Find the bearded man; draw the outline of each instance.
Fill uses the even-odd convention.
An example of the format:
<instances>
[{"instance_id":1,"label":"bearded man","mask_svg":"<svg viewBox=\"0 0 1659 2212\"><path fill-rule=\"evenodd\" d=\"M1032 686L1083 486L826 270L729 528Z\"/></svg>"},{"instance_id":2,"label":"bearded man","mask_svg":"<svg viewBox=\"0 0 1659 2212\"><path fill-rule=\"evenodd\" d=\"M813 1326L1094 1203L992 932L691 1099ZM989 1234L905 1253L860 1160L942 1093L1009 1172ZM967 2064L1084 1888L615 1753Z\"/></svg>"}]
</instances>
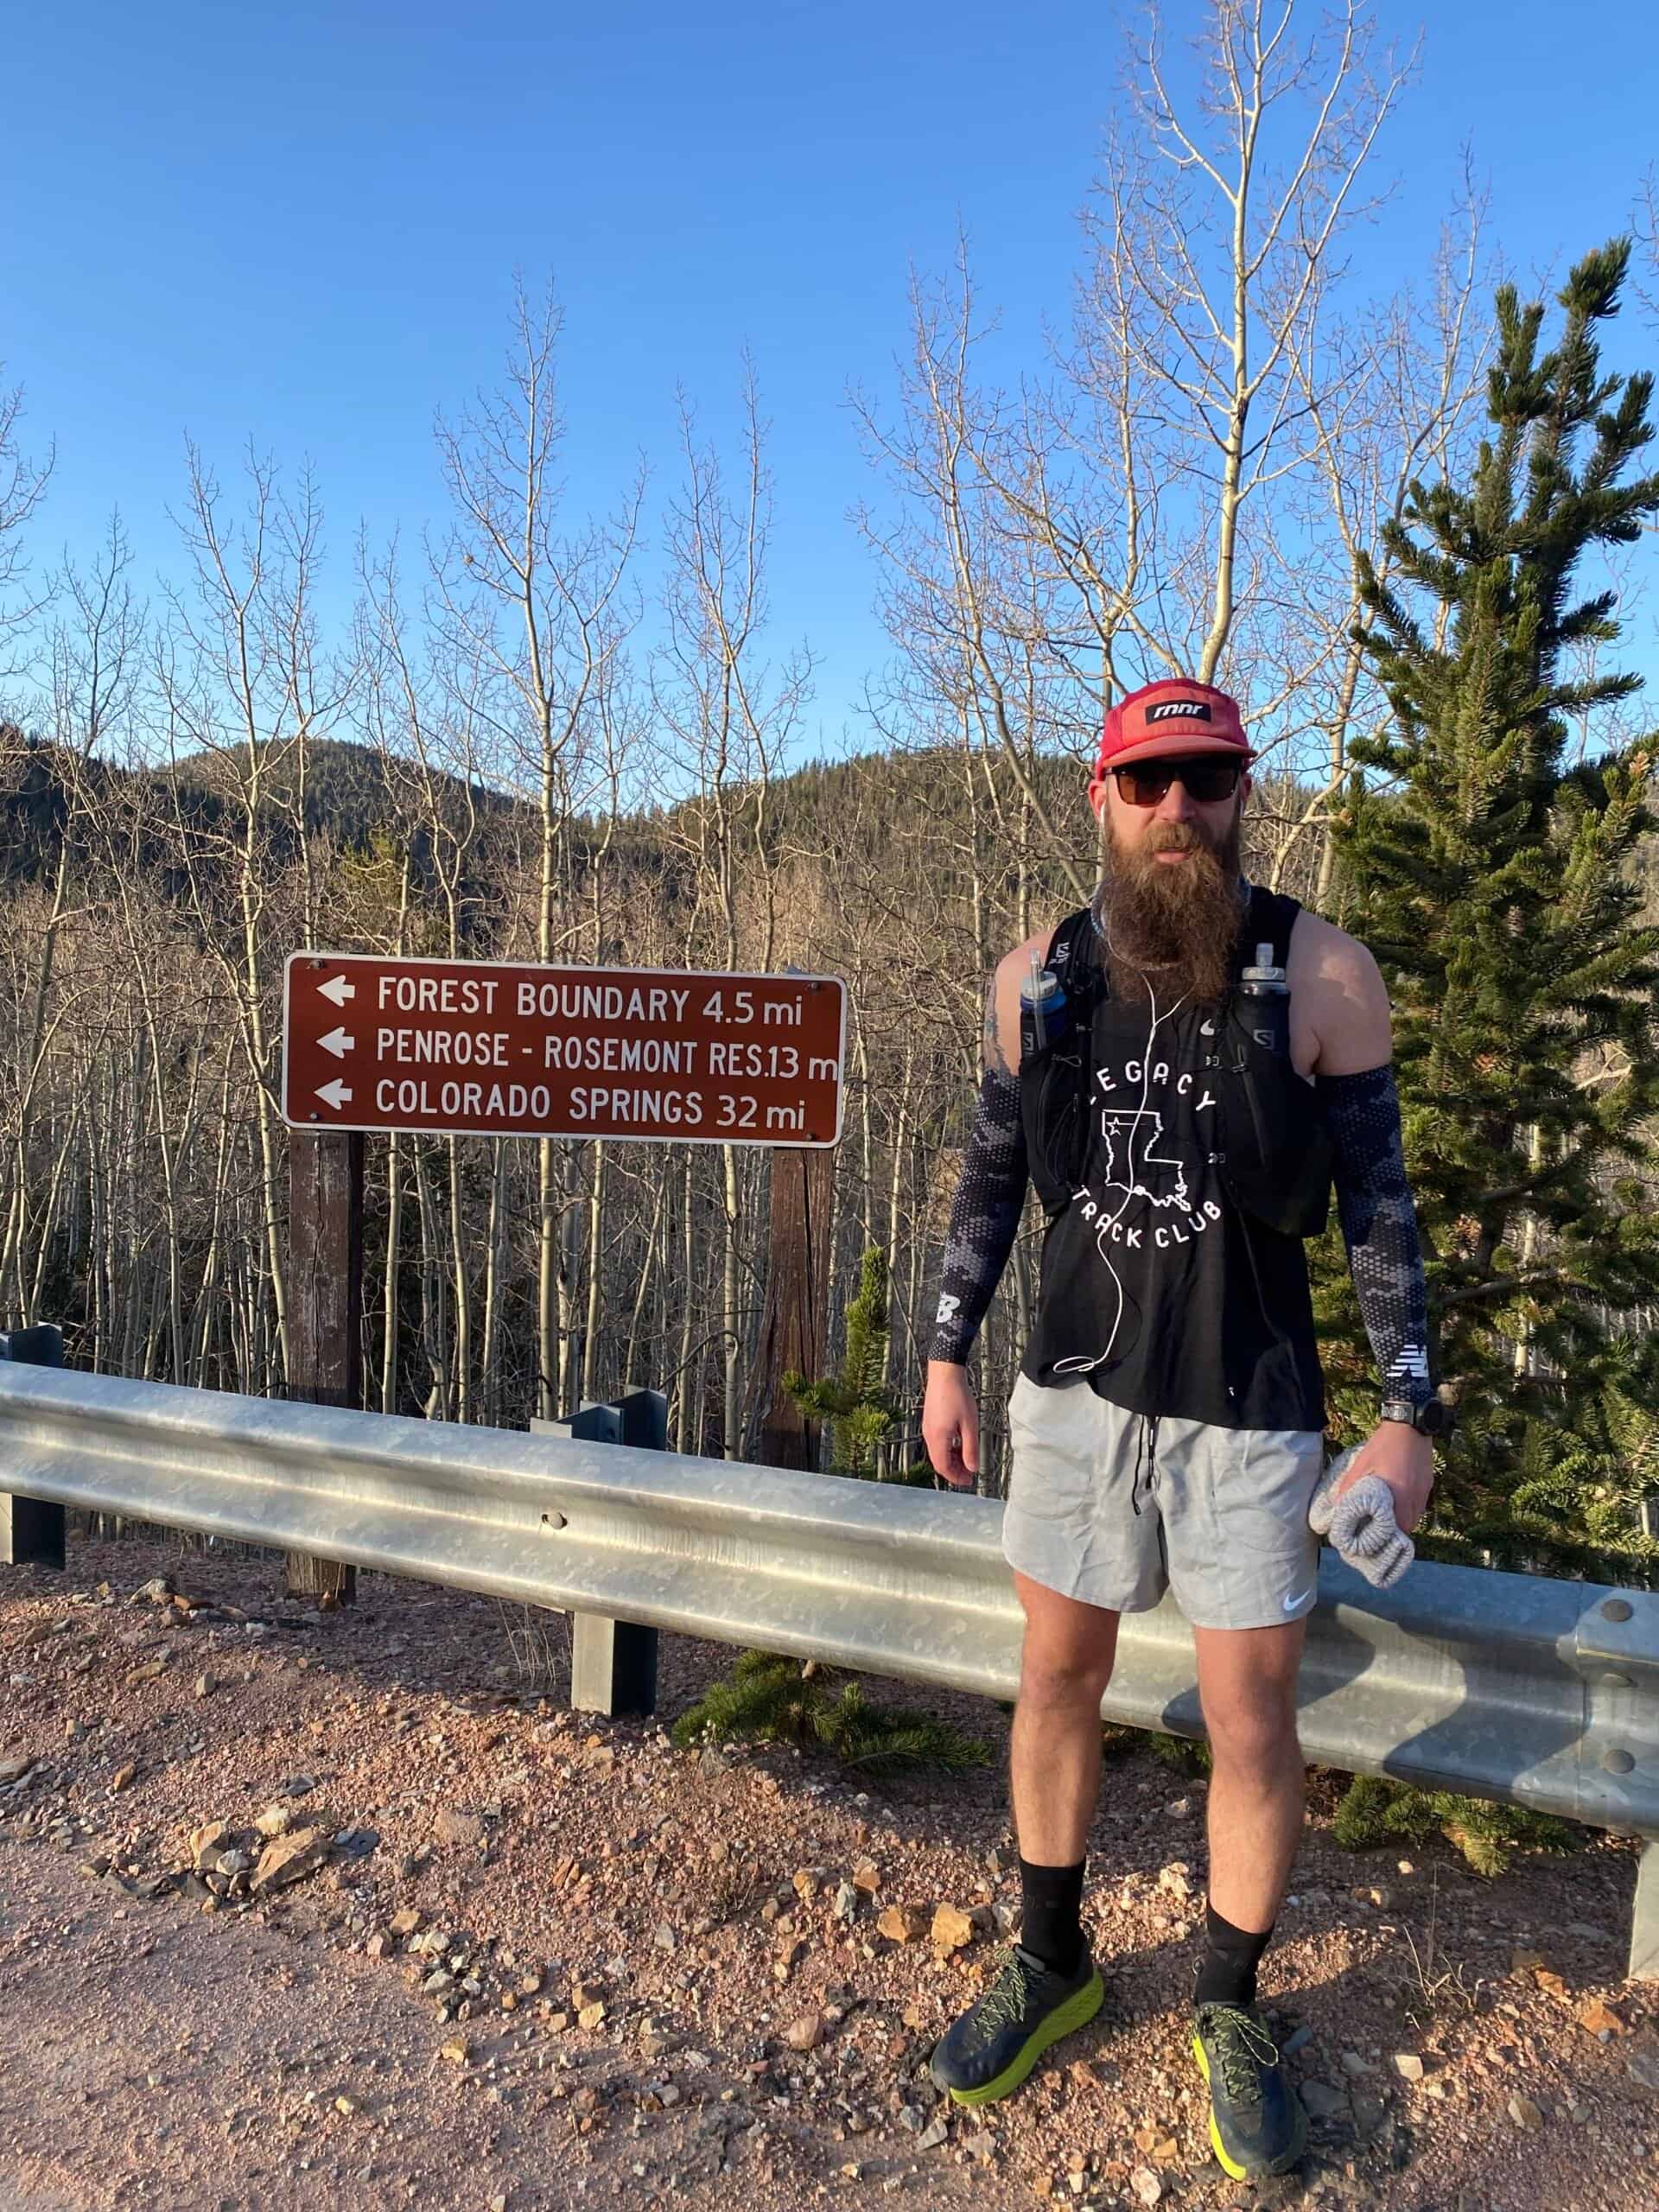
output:
<instances>
[{"instance_id":1,"label":"bearded man","mask_svg":"<svg viewBox=\"0 0 1659 2212\"><path fill-rule=\"evenodd\" d=\"M1339 929L1241 875L1241 820L1255 756L1232 698L1184 677L1148 684L1109 710L1088 797L1102 831L1103 876L1092 903L1001 962L988 997L981 1095L951 1219L922 1425L934 1468L956 1487L970 1485L978 1468L978 1415L964 1363L1015 1236L1029 1179L1047 1214L1039 1302L1008 1414L1013 1459L1002 1541L1026 1620L1010 1775L1023 1896L1023 1929L993 1983L935 2050L933 2078L959 2102L978 2106L1017 2088L1042 2050L1098 2011L1104 1988L1080 1926L1085 1851L1101 1777L1101 1713L1122 1612L1150 1610L1171 1590L1193 1630L1198 1684L1211 1751L1206 1933L1195 1992L1194 2050L1211 2094L1211 2142L1226 2171L1241 2179L1287 2171L1303 2153L1306 2122L1255 1997L1304 1816L1294 1688L1318 1572L1308 1507L1323 1468L1324 1398L1303 1243L1325 1224L1332 1182L1382 1389L1382 1417L1345 1480L1381 1476L1403 1532L1421 1518L1433 1479L1431 1437L1444 1414L1431 1389L1422 1264L1403 1161L1386 992L1371 955Z\"/></svg>"}]
</instances>

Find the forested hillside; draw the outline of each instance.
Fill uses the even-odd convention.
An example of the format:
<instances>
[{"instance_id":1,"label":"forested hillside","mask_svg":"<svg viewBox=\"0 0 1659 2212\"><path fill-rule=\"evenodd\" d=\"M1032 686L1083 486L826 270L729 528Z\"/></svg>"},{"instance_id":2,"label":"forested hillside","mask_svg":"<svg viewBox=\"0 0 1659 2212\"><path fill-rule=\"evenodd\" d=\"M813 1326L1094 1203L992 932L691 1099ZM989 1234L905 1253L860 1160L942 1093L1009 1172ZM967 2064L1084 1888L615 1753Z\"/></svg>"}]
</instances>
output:
<instances>
[{"instance_id":1,"label":"forested hillside","mask_svg":"<svg viewBox=\"0 0 1659 2212\"><path fill-rule=\"evenodd\" d=\"M1603 327L1648 346L1628 241L1614 238L1538 303L1498 293L1472 199L1390 300L1357 294L1342 255L1364 171L1402 79L1377 50L1223 10L1206 28L1212 91L1184 122L1207 159L1114 127L1103 149L1069 321L1039 367L1004 382L965 246L945 280L914 283L908 346L887 385L850 399L874 489L855 510L891 652L867 677L859 755L807 765L816 664L771 606L774 490L754 375L722 442L684 404L669 488L649 512L644 477L587 516L564 508L558 310L518 297L501 383L436 429L452 520L419 561L362 543L342 589L314 480L251 455L230 491L192 447L178 508L179 569L145 600L122 530L30 571L50 470L26 453L16 395L0 406L0 1321L61 1320L78 1363L261 1394L287 1387L289 1136L276 1110L282 963L304 947L844 976L853 1002L828 1297L842 1313L877 1247L892 1282L887 1469L912 1457L933 1281L976 1072L983 983L1001 951L1087 897L1097 871L1084 774L1109 699L1172 669L1227 685L1262 753L1247 823L1246 867L1373 941L1395 998L1408 1145L1440 1312L1468 1409L1440 1535L1475 1557L1647 1571L1646 1492L1659 1484L1658 1256L1653 735L1629 657L1631 624L1651 625L1630 575L1659 517L1659 479L1641 473L1651 380L1600 366ZM512 1425L645 1382L667 1389L679 1449L753 1452L769 1158L716 1145L403 1138L370 1143L365 1366L372 1406ZM1334 1228L1313 1255L1338 1432L1351 1438L1376 1391ZM1036 1230L1030 1224L981 1340L978 1381L995 1434L1030 1313ZM1149 50L1131 47L1130 77L1174 128Z\"/></svg>"}]
</instances>

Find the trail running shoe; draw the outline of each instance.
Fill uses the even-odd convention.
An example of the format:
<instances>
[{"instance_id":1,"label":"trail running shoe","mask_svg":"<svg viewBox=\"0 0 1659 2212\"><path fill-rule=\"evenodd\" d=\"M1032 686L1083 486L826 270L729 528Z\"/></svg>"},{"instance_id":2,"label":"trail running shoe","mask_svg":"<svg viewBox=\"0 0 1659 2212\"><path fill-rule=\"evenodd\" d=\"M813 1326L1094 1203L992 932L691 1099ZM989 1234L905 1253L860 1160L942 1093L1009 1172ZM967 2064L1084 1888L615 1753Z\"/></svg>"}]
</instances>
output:
<instances>
[{"instance_id":1,"label":"trail running shoe","mask_svg":"<svg viewBox=\"0 0 1659 2212\"><path fill-rule=\"evenodd\" d=\"M1022 2083L1042 2052L1060 2037L1087 2023L1100 2010L1104 1986L1085 1946L1077 1973L1068 1977L1052 1970L1020 1945L1011 1947L995 1980L975 2005L954 2024L933 2051L930 2069L934 2082L958 2104L975 2107L1005 2098Z\"/></svg>"},{"instance_id":2,"label":"trail running shoe","mask_svg":"<svg viewBox=\"0 0 1659 2212\"><path fill-rule=\"evenodd\" d=\"M1211 2139L1217 2159L1229 2175L1241 2181L1283 2173L1296 2164L1306 2148L1306 2115L1294 2090L1285 2078L1277 2047L1257 2012L1230 2004L1210 2003L1198 2007L1193 2040L1194 2054L1211 2094Z\"/></svg>"}]
</instances>

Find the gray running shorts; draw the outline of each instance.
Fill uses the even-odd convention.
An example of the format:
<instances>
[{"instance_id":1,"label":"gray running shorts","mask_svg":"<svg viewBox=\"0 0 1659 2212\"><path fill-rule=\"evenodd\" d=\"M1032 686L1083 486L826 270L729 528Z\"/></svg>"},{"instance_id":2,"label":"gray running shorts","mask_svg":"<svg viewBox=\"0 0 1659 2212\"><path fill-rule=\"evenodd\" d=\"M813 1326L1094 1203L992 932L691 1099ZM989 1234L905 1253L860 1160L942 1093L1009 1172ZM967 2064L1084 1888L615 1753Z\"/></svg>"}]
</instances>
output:
<instances>
[{"instance_id":1,"label":"gray running shorts","mask_svg":"<svg viewBox=\"0 0 1659 2212\"><path fill-rule=\"evenodd\" d=\"M1107 1402L1087 1385L1041 1388L1021 1375L1008 1402L1013 1468L1003 1525L1003 1553L1012 1567L1047 1588L1094 1606L1127 1612L1151 1610L1169 1589L1190 1624L1205 1629L1245 1629L1281 1624L1305 1616L1316 1603L1318 1541L1307 1524L1308 1508L1323 1465L1323 1439L1318 1431L1232 1429L1169 1416L1145 1417Z\"/></svg>"}]
</instances>

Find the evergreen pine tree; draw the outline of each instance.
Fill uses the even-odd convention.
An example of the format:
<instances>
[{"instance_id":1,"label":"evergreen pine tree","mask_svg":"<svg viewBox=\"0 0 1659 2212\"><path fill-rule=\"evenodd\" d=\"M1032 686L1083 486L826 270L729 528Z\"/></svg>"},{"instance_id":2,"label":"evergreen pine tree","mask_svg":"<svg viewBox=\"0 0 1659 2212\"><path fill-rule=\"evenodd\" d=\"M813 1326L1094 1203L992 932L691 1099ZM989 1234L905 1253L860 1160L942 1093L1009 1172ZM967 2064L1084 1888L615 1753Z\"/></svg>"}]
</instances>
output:
<instances>
[{"instance_id":1,"label":"evergreen pine tree","mask_svg":"<svg viewBox=\"0 0 1659 2212\"><path fill-rule=\"evenodd\" d=\"M1384 530L1395 580L1365 569L1363 642L1393 708L1389 733L1351 748L1357 765L1336 826L1344 925L1372 949L1390 990L1408 1162L1424 1241L1440 1378L1459 1407L1428 1530L1444 1553L1510 1566L1651 1580L1659 1548L1640 1535L1640 1497L1659 1467L1659 1341L1629 1321L1659 1303L1653 1115L1659 1089L1653 1001L1659 931L1641 925L1632 852L1655 823L1643 799L1659 744L1653 732L1603 752L1567 752L1574 724L1604 744L1605 711L1633 695L1640 679L1610 670L1605 651L1620 633L1611 589L1575 596L1586 556L1634 540L1659 508L1659 476L1635 472L1649 437L1650 376L1603 373L1598 327L1615 314L1630 248L1617 240L1580 260L1558 298L1564 318L1554 348L1541 352L1545 308L1500 290L1486 437L1467 486L1414 484L1402 520ZM1326 1340L1346 1339L1326 1363L1343 1428L1363 1434L1376 1416L1375 1385L1338 1243L1330 1237L1316 1259Z\"/></svg>"},{"instance_id":2,"label":"evergreen pine tree","mask_svg":"<svg viewBox=\"0 0 1659 2212\"><path fill-rule=\"evenodd\" d=\"M890 1330L888 1267L885 1251L872 1245L861 1255L860 1289L848 1307L846 1342L839 1374L835 1379L809 1382L797 1371L784 1376L784 1386L808 1417L825 1422L830 1433L832 1471L867 1479L875 1478L877 1446L890 1435L898 1418L898 1404L884 1382ZM925 1461L899 1470L892 1478L910 1485L931 1482L933 1471Z\"/></svg>"}]
</instances>

